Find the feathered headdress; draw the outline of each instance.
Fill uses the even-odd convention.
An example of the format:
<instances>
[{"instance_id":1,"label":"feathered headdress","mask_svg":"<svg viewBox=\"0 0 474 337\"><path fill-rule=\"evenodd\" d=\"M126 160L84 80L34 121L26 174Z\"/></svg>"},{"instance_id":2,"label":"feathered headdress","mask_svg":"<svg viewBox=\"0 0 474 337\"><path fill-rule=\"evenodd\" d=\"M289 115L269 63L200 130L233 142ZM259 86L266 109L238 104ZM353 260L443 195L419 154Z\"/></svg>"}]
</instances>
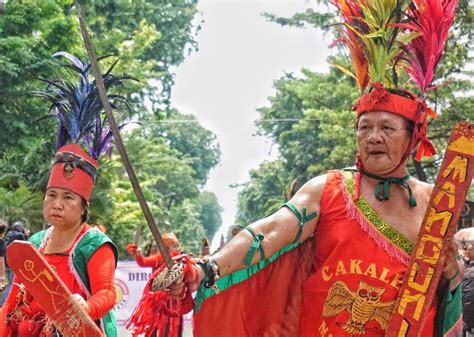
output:
<instances>
[{"instance_id":1,"label":"feathered headdress","mask_svg":"<svg viewBox=\"0 0 474 337\"><path fill-rule=\"evenodd\" d=\"M405 159L416 145L420 143L415 158L419 161L423 155L430 156L435 153L434 147L426 135L427 125L427 116L435 117L434 112L426 106L425 97L433 82L436 67L442 55L449 29L454 19L454 10L458 0L330 0L340 12L344 27L341 31L342 41L349 47L354 71L338 66L344 72L355 78L362 96L354 106L358 116L369 111L386 111L400 115L414 122L415 126L411 143L407 151ZM420 90L419 96L401 89L398 82L402 71L407 73Z\"/></svg>"},{"instance_id":2,"label":"feathered headdress","mask_svg":"<svg viewBox=\"0 0 474 337\"><path fill-rule=\"evenodd\" d=\"M97 174L99 166L97 161L100 155L109 151L111 142L113 137L100 99L96 81L91 79L90 74L91 68L90 64L85 64L73 55L63 52L58 52L52 56L65 58L68 62L63 64L58 62L60 77L52 81L43 79L41 80L48 84L45 92L34 92L34 94L51 102L50 116L57 118L58 122L57 141L57 152L48 183L47 188L56 187L68 189L78 194L88 202ZM125 76L116 77L111 72L117 60L102 77L107 91L113 88L123 87L123 80L132 78ZM118 95L107 95L112 108L117 109L118 103L122 103L128 108L127 102L124 96Z\"/></svg>"}]
</instances>

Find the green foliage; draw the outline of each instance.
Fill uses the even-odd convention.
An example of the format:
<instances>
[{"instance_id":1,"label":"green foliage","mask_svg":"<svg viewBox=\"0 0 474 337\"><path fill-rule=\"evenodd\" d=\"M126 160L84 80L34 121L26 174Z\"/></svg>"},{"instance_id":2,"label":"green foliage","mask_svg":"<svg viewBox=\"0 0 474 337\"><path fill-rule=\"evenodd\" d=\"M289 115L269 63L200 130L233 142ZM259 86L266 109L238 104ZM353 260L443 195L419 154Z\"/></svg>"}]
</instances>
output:
<instances>
[{"instance_id":1,"label":"green foliage","mask_svg":"<svg viewBox=\"0 0 474 337\"><path fill-rule=\"evenodd\" d=\"M179 152L180 156L188 162L195 172L194 178L202 185L207 181L208 175L211 169L216 166L219 161L220 155L220 150L214 134L200 125L194 116L181 114L173 108L166 112L167 118L162 120L155 116L151 117L144 125L145 131L149 137L154 137L166 139L166 144Z\"/></svg>"},{"instance_id":2,"label":"green foliage","mask_svg":"<svg viewBox=\"0 0 474 337\"><path fill-rule=\"evenodd\" d=\"M301 28L311 27L320 29L326 32L330 30L330 26L335 22L333 13L326 12L316 11L312 9L308 9L302 13L297 13L290 18L279 17L271 13L264 12L262 15L270 21L274 22L283 26L289 26Z\"/></svg>"},{"instance_id":3,"label":"green foliage","mask_svg":"<svg viewBox=\"0 0 474 337\"><path fill-rule=\"evenodd\" d=\"M183 115L167 106L173 82L172 67L179 65L189 53L197 49L195 36L200 27L194 25L193 20L196 13L197 0L166 0L158 2L147 0L86 0L86 18L98 56L115 55L120 59L113 72L118 75L125 73L141 81L126 83L125 93L133 106L128 115L119 118L140 121L139 127L124 133L127 148L150 208L162 232L175 231L185 248L198 253L201 238L212 235L221 222L220 214L221 210L214 195L199 190L205 183L210 170L218 163L220 154L215 135L198 124L194 117ZM0 152L0 214L10 219L20 218L38 230L43 226L41 197L46 185L55 149L56 124L49 120L43 120L51 106L34 96L30 92L44 89L44 84L38 78L51 80L58 77L51 64L51 56L58 51L65 51L86 60L78 20L78 4L72 0L32 0L9 2L6 11L0 17ZM117 244L123 258L126 244L133 242L137 225L147 226L120 159L114 153L111 158L102 160L98 179L90 202L89 223L105 225L108 233ZM158 124L164 117L178 120L185 119L191 122L185 126L176 124ZM100 61L103 73L118 58L113 57ZM144 229L142 243L152 236Z\"/></svg>"},{"instance_id":4,"label":"green foliage","mask_svg":"<svg viewBox=\"0 0 474 337\"><path fill-rule=\"evenodd\" d=\"M43 224L44 222L41 210L42 210L42 199L43 195L41 193L32 191L26 185L22 185L13 191L4 188L0 188L0 218L6 221L10 224L18 220L23 221L28 228L32 229L33 232L43 228Z\"/></svg>"},{"instance_id":5,"label":"green foliage","mask_svg":"<svg viewBox=\"0 0 474 337\"><path fill-rule=\"evenodd\" d=\"M158 124L150 124L151 126L133 130L126 139L126 146L142 189L157 224L161 232L174 232L185 249L195 253L199 253L200 240L207 235L212 236L220 225L222 220L220 215L221 209L214 194L200 191L198 182L189 154L180 152L169 145L169 139L164 137L150 137L149 132L154 133L153 127ZM99 212L102 218L97 218L98 223L106 224L109 229L108 233L118 245L123 256L125 245L132 242L138 225L146 228L146 222L122 164L117 155L113 155L111 160L106 167L106 172L101 172L101 177L111 184L108 193L111 208L110 212L104 211ZM145 228L143 242L152 240L151 233ZM96 188L91 203L97 201L100 189ZM189 149L195 151L194 147Z\"/></svg>"},{"instance_id":6,"label":"green foliage","mask_svg":"<svg viewBox=\"0 0 474 337\"><path fill-rule=\"evenodd\" d=\"M91 29L101 41L99 52L103 51L119 55L123 58L123 66L129 73L140 72L143 76L136 76L145 82L142 93L155 105L164 102L168 103L171 88L174 82L170 67L181 63L187 54L198 48L194 36L201 26L193 27L193 19L196 13L197 0L163 0L159 2L147 0L101 0L88 3L88 22ZM156 84L146 83L149 79L160 80L161 91L156 89Z\"/></svg>"},{"instance_id":7,"label":"green foliage","mask_svg":"<svg viewBox=\"0 0 474 337\"><path fill-rule=\"evenodd\" d=\"M49 79L57 77L50 64L52 55L59 51L66 51L85 59L86 55L79 29L76 6L72 0L33 0L25 2L15 1L9 2L5 12L0 17L0 92L0 158L9 157L9 164L20 168L22 159L17 153L24 154L29 152L32 146L39 142L43 143L43 149L38 157L40 162L45 162L48 150L50 157L54 152L53 148L55 133L50 123L38 122L38 118L45 116L50 106L29 93L34 90L44 89L44 84L34 79L42 78ZM194 28L192 22L196 11L196 1L164 1L158 6L152 1L143 0L129 1L103 1L89 2L87 9L87 19L95 44L98 56L113 54L119 56L121 60L115 69L116 74L126 73L140 80L140 83L127 84L127 93L135 93L129 97L134 104L134 113L142 116L146 114L145 101L152 102L155 106L168 101L173 77L170 68L179 64L184 60L185 55L196 48L195 34L199 27ZM30 185L44 178L44 170L35 170L35 166L22 168L23 179ZM113 60L111 59L102 66L105 70Z\"/></svg>"},{"instance_id":8,"label":"green foliage","mask_svg":"<svg viewBox=\"0 0 474 337\"><path fill-rule=\"evenodd\" d=\"M210 239L212 238L222 224L222 220L221 215L222 209L219 204L217 198L214 193L204 191L200 193L198 200L200 208L199 212L200 216L199 219L205 230L206 237Z\"/></svg>"},{"instance_id":9,"label":"green foliage","mask_svg":"<svg viewBox=\"0 0 474 337\"><path fill-rule=\"evenodd\" d=\"M170 209L180 203L187 198L196 198L199 192L193 176L194 172L187 158L180 158L179 152L173 149L166 144L166 139L154 138L150 138L146 139L138 128L132 134L127 143L127 149L129 153L130 159L133 163L139 180L147 182L147 188L151 197L160 198L164 203L166 209Z\"/></svg>"},{"instance_id":10,"label":"green foliage","mask_svg":"<svg viewBox=\"0 0 474 337\"><path fill-rule=\"evenodd\" d=\"M256 170L252 170L250 173L251 180L247 186L240 192L238 196L239 208L236 221L236 225L246 226L255 221L276 211L284 200L285 196L285 192L289 183L284 168L284 164L280 159L272 162L265 162Z\"/></svg>"},{"instance_id":11,"label":"green foliage","mask_svg":"<svg viewBox=\"0 0 474 337\"><path fill-rule=\"evenodd\" d=\"M184 251L194 253L195 255L199 255L201 248L201 241L206 235L204 227L200 221L200 205L194 202L194 200L188 199L181 203L179 207L176 207L170 210L170 221L173 225L173 231L179 239Z\"/></svg>"},{"instance_id":12,"label":"green foliage","mask_svg":"<svg viewBox=\"0 0 474 337\"><path fill-rule=\"evenodd\" d=\"M29 92L44 85L34 79L44 77L51 73L47 62L55 51L73 48L77 43L70 33L66 34L66 27L73 28L72 18L66 18L63 10L64 2L46 0L44 1L9 2L5 13L0 16L0 84L0 129L0 158L6 159L13 169L20 169L26 181L30 184L42 179L43 174L37 170L42 166L30 165L23 166L25 158L33 159L33 164L38 158L40 162L45 162L44 156L46 149L51 150L55 133L50 131L48 125L44 123L37 123L37 119L48 111L48 106L37 98L33 97ZM8 170L2 164L2 172ZM54 49L49 43L54 40Z\"/></svg>"},{"instance_id":13,"label":"green foliage","mask_svg":"<svg viewBox=\"0 0 474 337\"><path fill-rule=\"evenodd\" d=\"M335 70L328 74L317 74L303 69L303 78L299 79L287 76L274 83L277 90L276 97L270 98L272 106L259 109L261 119L257 122L264 134L271 137L278 145L290 181L296 178L300 183L316 175L323 173L330 167L337 168L352 165L355 146L353 128L353 113L347 109L357 97L357 91L348 79L341 78Z\"/></svg>"}]
</instances>

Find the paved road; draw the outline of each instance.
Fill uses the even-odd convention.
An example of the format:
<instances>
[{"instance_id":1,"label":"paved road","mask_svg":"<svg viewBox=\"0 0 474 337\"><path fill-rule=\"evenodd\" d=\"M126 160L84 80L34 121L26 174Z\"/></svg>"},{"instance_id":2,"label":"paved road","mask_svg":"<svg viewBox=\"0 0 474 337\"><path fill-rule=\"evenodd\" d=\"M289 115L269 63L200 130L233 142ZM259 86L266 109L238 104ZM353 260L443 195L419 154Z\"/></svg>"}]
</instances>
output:
<instances>
[{"instance_id":1,"label":"paved road","mask_svg":"<svg viewBox=\"0 0 474 337\"><path fill-rule=\"evenodd\" d=\"M131 337L131 333L123 327L118 327L118 337ZM192 337L192 330L190 322L189 324L185 324L184 330L183 333L183 337Z\"/></svg>"}]
</instances>

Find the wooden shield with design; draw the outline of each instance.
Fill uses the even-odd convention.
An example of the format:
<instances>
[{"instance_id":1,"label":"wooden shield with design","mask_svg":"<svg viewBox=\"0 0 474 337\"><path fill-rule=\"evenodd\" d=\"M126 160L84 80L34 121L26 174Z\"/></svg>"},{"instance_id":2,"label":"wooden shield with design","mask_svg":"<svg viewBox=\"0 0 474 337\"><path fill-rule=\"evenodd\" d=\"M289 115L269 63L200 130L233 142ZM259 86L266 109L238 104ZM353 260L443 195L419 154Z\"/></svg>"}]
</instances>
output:
<instances>
[{"instance_id":1,"label":"wooden shield with design","mask_svg":"<svg viewBox=\"0 0 474 337\"><path fill-rule=\"evenodd\" d=\"M15 241L8 246L7 253L7 261L9 266L19 278L25 286L27 290L34 298L45 313L53 322L55 326L63 336L74 337L103 337L104 335L95 323L78 305L73 298L70 291L39 252L35 248L31 243L22 241Z\"/></svg>"}]
</instances>

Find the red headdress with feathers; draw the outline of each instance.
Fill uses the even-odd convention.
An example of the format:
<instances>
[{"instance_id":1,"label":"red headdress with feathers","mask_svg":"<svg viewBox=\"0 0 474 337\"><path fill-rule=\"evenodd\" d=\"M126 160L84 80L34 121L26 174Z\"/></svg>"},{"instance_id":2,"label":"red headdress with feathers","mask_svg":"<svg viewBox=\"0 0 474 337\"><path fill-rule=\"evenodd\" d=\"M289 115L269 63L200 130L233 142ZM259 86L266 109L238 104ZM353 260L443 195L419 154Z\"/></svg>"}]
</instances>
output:
<instances>
[{"instance_id":1,"label":"red headdress with feathers","mask_svg":"<svg viewBox=\"0 0 474 337\"><path fill-rule=\"evenodd\" d=\"M428 116L435 117L435 113L426 105L426 96L432 85L436 67L442 56L448 33L453 21L457 0L335 0L331 0L340 12L345 29L341 30L342 40L350 50L354 72L340 66L337 67L356 79L361 94L360 98L353 108L357 113L357 117L366 112L383 111L394 113L414 122L415 126L410 144L402 161L403 163L414 148L419 144L415 159L420 160L423 155L428 157L436 153L434 146L427 137ZM398 87L398 79L403 70L420 89L420 97Z\"/></svg>"},{"instance_id":2,"label":"red headdress with feathers","mask_svg":"<svg viewBox=\"0 0 474 337\"><path fill-rule=\"evenodd\" d=\"M57 150L48 183L46 188L60 188L69 190L81 196L84 200L89 201L99 169L98 159L101 154L109 152L113 136L98 94L97 83L90 76L90 66L74 56L65 52L57 52L53 57L61 57L67 60L65 64L57 62L61 76L53 80L43 80L47 85L46 91L34 92L35 95L47 100L52 104L50 116L58 119ZM116 76L111 73L116 61L103 76L106 90L113 88L123 88L123 79L132 79L127 76ZM112 107L116 110L119 102L128 107L125 97L118 95L110 95L109 99Z\"/></svg>"}]
</instances>

